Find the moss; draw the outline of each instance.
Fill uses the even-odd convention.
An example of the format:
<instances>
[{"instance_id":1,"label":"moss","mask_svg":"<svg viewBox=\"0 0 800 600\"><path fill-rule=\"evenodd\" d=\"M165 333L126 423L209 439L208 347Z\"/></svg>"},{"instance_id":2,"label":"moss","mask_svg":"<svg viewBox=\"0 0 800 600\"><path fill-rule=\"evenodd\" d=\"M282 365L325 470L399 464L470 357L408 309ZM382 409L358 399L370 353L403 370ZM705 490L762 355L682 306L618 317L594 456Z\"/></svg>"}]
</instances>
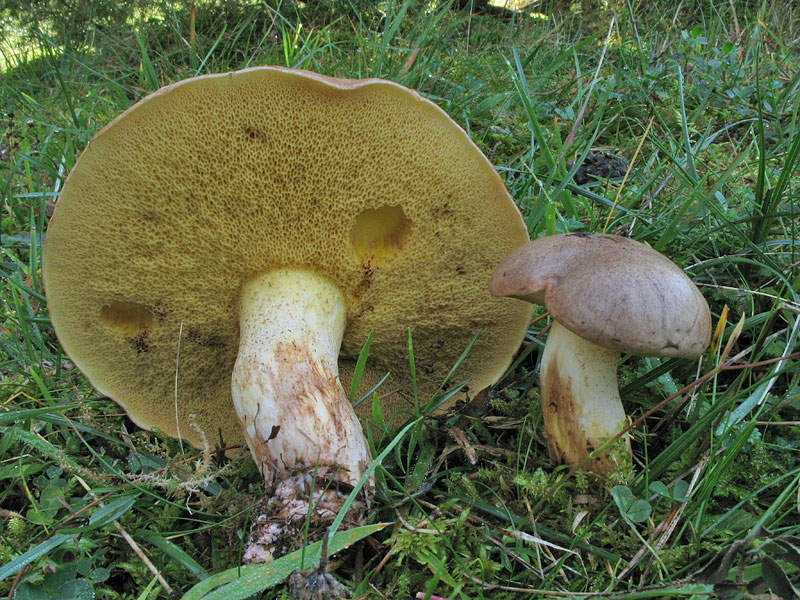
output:
<instances>
[{"instance_id":1,"label":"moss","mask_svg":"<svg viewBox=\"0 0 800 600\"><path fill-rule=\"evenodd\" d=\"M514 476L513 482L516 486L528 494L532 500L537 500L546 496L550 490L551 484L550 477L540 467L532 473L521 472Z\"/></svg>"},{"instance_id":2,"label":"moss","mask_svg":"<svg viewBox=\"0 0 800 600\"><path fill-rule=\"evenodd\" d=\"M21 543L28 540L33 534L33 528L23 519L14 517L9 520L6 527L6 531L12 541L16 543Z\"/></svg>"}]
</instances>

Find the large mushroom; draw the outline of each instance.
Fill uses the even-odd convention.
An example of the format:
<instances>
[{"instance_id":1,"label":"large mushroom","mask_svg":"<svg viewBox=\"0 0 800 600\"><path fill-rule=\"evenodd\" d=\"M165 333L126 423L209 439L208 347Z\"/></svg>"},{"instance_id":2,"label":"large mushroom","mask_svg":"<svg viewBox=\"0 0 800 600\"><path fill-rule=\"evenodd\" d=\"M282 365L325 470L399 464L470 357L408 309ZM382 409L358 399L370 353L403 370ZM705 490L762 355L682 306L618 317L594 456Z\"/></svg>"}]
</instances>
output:
<instances>
[{"instance_id":1,"label":"large mushroom","mask_svg":"<svg viewBox=\"0 0 800 600\"><path fill-rule=\"evenodd\" d=\"M232 73L199 77L165 87L125 111L95 136L68 175L48 228L44 258L44 278L51 319L62 346L97 389L117 401L138 425L182 437L195 445L246 442L264 478L267 494L256 506L245 560L265 561L286 551L312 505L312 521L324 529L371 461L360 423L347 395L356 358L369 333L375 332L360 394L390 371L392 394L382 399L385 416L414 409L408 354L408 329L412 333L421 402L434 390L474 336L480 335L457 375L475 392L495 381L507 367L524 334L531 308L494 299L484 283L503 256L527 239L525 224L496 171L464 132L437 106L398 84L377 80L345 80L278 68L254 68ZM359 408L364 416L372 414L368 401Z\"/></svg>"},{"instance_id":2,"label":"large mushroom","mask_svg":"<svg viewBox=\"0 0 800 600\"><path fill-rule=\"evenodd\" d=\"M618 394L617 367L621 352L644 356L697 358L710 342L711 320L708 305L695 285L678 266L649 246L617 235L576 233L538 238L513 251L494 271L489 289L495 296L509 296L545 306L553 319L541 361L540 388L548 447L552 459L576 466L625 427L625 413ZM614 452L607 452L591 461L585 468L604 476L617 466ZM628 438L621 438L622 452L629 451Z\"/></svg>"}]
</instances>

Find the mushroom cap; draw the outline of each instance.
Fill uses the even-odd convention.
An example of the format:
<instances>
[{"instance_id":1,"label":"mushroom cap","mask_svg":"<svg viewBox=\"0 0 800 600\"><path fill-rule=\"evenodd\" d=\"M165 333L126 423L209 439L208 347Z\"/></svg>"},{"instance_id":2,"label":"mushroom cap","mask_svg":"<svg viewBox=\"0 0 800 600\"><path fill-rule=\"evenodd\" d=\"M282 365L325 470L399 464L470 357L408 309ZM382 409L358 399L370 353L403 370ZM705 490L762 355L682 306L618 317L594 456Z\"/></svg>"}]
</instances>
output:
<instances>
[{"instance_id":1,"label":"mushroom cap","mask_svg":"<svg viewBox=\"0 0 800 600\"><path fill-rule=\"evenodd\" d=\"M553 318L577 335L599 346L635 355L694 358L701 355L710 342L711 320L708 305L697 287L677 265L647 245L616 235L577 233L538 238L514 250L496 269L490 283L491 294L498 296L511 296L546 306Z\"/></svg>"},{"instance_id":2,"label":"mushroom cap","mask_svg":"<svg viewBox=\"0 0 800 600\"><path fill-rule=\"evenodd\" d=\"M160 89L121 114L93 138L66 180L47 232L43 267L50 317L63 348L98 390L117 401L138 425L181 435L195 445L210 442L241 443L242 436L231 398L231 373L238 349L239 288L251 277L277 267L306 268L335 282L344 293L348 323L340 353L340 377L348 392L355 362L370 331L374 332L368 363L358 393L364 393L388 371L392 376L382 392L396 391L381 401L385 416L412 408L407 331L411 330L421 401L438 386L478 330L481 334L453 381L468 379L473 393L494 382L506 369L526 330L531 309L491 297L485 285L494 267L510 250L528 240L525 224L496 171L464 132L438 106L396 83L378 80L341 80L301 71L264 67L190 79ZM359 410L371 415L370 401Z\"/></svg>"}]
</instances>

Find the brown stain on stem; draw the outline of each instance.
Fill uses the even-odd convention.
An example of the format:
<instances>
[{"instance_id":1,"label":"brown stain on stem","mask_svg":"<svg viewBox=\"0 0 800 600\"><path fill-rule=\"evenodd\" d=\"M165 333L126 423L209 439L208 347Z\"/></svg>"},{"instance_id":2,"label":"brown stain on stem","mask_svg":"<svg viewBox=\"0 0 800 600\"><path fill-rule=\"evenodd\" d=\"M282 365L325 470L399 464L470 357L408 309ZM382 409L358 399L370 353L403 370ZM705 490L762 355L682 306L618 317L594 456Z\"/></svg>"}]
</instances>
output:
<instances>
[{"instance_id":1,"label":"brown stain on stem","mask_svg":"<svg viewBox=\"0 0 800 600\"><path fill-rule=\"evenodd\" d=\"M553 360L548 365L546 371L541 374L541 395L549 456L555 461L575 466L583 461L598 447L602 445L602 441L595 439L591 432L587 432L581 425L578 418L581 411L573 390L573 383L571 378L560 373L557 361ZM604 454L584 464L582 468L602 476L616 469L614 462L608 453Z\"/></svg>"}]
</instances>

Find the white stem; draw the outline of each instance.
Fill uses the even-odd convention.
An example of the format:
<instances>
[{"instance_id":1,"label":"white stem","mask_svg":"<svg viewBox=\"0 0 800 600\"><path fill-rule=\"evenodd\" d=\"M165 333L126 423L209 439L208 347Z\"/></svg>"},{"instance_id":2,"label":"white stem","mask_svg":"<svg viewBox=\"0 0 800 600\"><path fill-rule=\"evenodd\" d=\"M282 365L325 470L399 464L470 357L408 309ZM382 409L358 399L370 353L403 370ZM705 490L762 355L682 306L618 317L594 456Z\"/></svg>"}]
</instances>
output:
<instances>
[{"instance_id":1,"label":"white stem","mask_svg":"<svg viewBox=\"0 0 800 600\"><path fill-rule=\"evenodd\" d=\"M617 371L619 352L598 346L574 334L557 322L553 322L543 353L540 376L540 387L545 427L550 455L554 459L574 466L582 461L593 451L621 431L626 424L626 417L618 392ZM619 467L620 452L630 453L629 440L625 435L619 444L610 448L601 456L588 463L585 468L601 476Z\"/></svg>"},{"instance_id":2,"label":"white stem","mask_svg":"<svg viewBox=\"0 0 800 600\"><path fill-rule=\"evenodd\" d=\"M269 532L251 533L259 546L244 557L254 561L269 560L275 553L273 538L292 536L295 530L279 531L287 522L304 519L309 506L316 505L317 517L323 520L335 514L348 492L330 489L326 498L310 497L312 485L317 493L329 483L354 486L370 463L370 455L359 421L338 379L338 355L346 323L344 297L331 281L311 271L299 269L276 269L254 278L243 286L240 297L240 346L232 377L232 397L249 447L271 494L255 519L269 525Z\"/></svg>"}]
</instances>

